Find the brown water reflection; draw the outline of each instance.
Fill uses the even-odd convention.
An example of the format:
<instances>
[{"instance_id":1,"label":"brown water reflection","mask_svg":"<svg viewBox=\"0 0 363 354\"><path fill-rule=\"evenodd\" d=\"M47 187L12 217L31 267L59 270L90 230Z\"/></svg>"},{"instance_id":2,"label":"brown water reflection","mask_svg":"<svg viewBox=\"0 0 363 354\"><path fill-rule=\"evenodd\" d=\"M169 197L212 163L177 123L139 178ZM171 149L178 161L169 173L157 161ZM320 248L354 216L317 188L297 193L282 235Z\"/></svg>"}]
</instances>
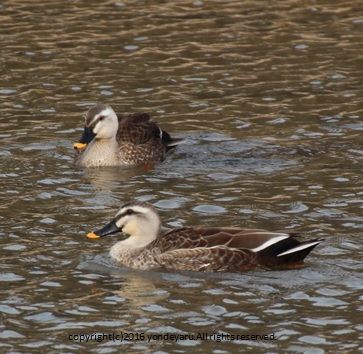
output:
<instances>
[{"instance_id":1,"label":"brown water reflection","mask_svg":"<svg viewBox=\"0 0 363 354\"><path fill-rule=\"evenodd\" d=\"M229 353L248 351L303 353L362 352L362 224L363 193L362 182L362 49L363 13L360 1L217 1L172 2L154 1L80 1L76 2L4 0L0 5L1 71L0 193L1 199L0 229L2 252L0 306L0 351L30 353L119 352L120 348L135 353L194 352ZM314 237L323 237L326 241L314 251L303 269L282 272L255 271L244 274L207 274L164 272L138 272L112 267L106 253L116 238L95 242L86 239L86 233L108 220L120 204L132 199L149 200L159 208L165 228L192 224L235 225L273 229L299 229ZM79 136L86 110L95 102L109 103L120 112L149 111L163 128L188 139L164 162L148 172L139 167L84 170L74 166L72 144ZM276 334L274 341L230 340L179 340L81 342L68 339L70 335L121 332L152 334Z\"/></svg>"}]
</instances>

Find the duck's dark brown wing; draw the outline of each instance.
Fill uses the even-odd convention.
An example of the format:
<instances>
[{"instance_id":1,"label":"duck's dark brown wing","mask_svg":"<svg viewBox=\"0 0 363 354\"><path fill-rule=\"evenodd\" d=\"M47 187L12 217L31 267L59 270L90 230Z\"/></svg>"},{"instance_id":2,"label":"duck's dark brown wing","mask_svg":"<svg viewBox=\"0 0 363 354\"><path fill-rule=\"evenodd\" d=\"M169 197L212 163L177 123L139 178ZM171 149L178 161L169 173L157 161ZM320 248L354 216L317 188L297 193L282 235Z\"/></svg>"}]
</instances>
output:
<instances>
[{"instance_id":1,"label":"duck's dark brown wing","mask_svg":"<svg viewBox=\"0 0 363 354\"><path fill-rule=\"evenodd\" d=\"M161 236L151 244L151 248L157 248L162 253L168 253L172 252L174 256L181 253L201 248L206 250L215 249L222 249L224 253L226 249L237 255L241 253L247 255L255 254L257 264L268 266L282 265L288 263L296 263L301 262L308 254L321 240L316 239L308 241L302 242L298 240L295 233L279 232L270 232L265 230L253 229L244 229L233 227L186 227L174 229ZM203 259L202 263L205 263Z\"/></svg>"},{"instance_id":2,"label":"duck's dark brown wing","mask_svg":"<svg viewBox=\"0 0 363 354\"><path fill-rule=\"evenodd\" d=\"M139 113L134 113L129 115L125 115L117 114L118 122L120 123L126 120L126 119L130 119L131 121L135 123L140 122L147 122L151 120L151 118L150 114L143 112L144 113L137 112Z\"/></svg>"},{"instance_id":3,"label":"duck's dark brown wing","mask_svg":"<svg viewBox=\"0 0 363 354\"><path fill-rule=\"evenodd\" d=\"M160 141L167 151L171 150L184 141L184 139L180 138L173 138L169 133L165 131L160 129L157 123L151 120L151 116L147 113L135 113L127 116L118 115L119 126L118 130L117 137L120 141L133 143L134 145L144 144L150 141L156 142Z\"/></svg>"},{"instance_id":4,"label":"duck's dark brown wing","mask_svg":"<svg viewBox=\"0 0 363 354\"><path fill-rule=\"evenodd\" d=\"M119 116L119 126L117 134L117 139L122 142L131 143L135 145L144 144L150 141L161 140L161 131L155 122L151 121L150 115L146 113L137 113L127 116Z\"/></svg>"},{"instance_id":5,"label":"duck's dark brown wing","mask_svg":"<svg viewBox=\"0 0 363 354\"><path fill-rule=\"evenodd\" d=\"M290 235L286 233L271 232L257 229L243 229L236 227L184 227L171 230L160 237L155 241L162 250L203 247L224 246L232 248L245 249L252 249L258 247L267 242L279 236L282 238L290 238Z\"/></svg>"},{"instance_id":6,"label":"duck's dark brown wing","mask_svg":"<svg viewBox=\"0 0 363 354\"><path fill-rule=\"evenodd\" d=\"M216 246L209 248L197 248L172 250L158 255L158 262L167 269L187 270L212 272L217 271L241 271L254 268L257 264L255 263L256 255L255 253L249 250L245 249L244 250L232 249L222 246Z\"/></svg>"}]
</instances>

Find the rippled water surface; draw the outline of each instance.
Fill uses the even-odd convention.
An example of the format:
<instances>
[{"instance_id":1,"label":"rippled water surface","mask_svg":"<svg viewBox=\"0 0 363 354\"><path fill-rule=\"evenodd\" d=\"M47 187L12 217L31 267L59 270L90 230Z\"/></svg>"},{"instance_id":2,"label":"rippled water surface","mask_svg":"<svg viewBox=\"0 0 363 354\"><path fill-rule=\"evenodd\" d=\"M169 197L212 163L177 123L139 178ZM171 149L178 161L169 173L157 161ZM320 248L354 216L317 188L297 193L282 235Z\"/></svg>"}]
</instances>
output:
<instances>
[{"instance_id":1,"label":"rippled water surface","mask_svg":"<svg viewBox=\"0 0 363 354\"><path fill-rule=\"evenodd\" d=\"M37 1L3 0L0 5L1 71L0 102L1 111L0 152L1 198L0 351L6 353L118 353L121 349L130 353L232 353L247 351L270 353L356 353L363 350L362 296L363 284L362 248L363 208L362 168L363 49L363 9L360 1L136 1ZM308 258L304 268L285 271L257 270L242 274L202 274L190 272L143 272L114 267L108 261L107 252L116 239L88 240L84 235L109 221L121 204L132 199L149 200L159 209L165 229L177 226L201 224L299 230L311 238L320 237L325 239ZM80 137L85 111L96 102L110 103L118 112L148 111L165 130L187 140L161 164L150 170L139 167L84 170L74 166L72 144ZM121 332L128 333L131 340L122 342L97 335L117 335ZM238 335L268 335L268 340L236 339ZM181 339L175 335L195 336ZM236 337L217 337L222 334Z\"/></svg>"}]
</instances>

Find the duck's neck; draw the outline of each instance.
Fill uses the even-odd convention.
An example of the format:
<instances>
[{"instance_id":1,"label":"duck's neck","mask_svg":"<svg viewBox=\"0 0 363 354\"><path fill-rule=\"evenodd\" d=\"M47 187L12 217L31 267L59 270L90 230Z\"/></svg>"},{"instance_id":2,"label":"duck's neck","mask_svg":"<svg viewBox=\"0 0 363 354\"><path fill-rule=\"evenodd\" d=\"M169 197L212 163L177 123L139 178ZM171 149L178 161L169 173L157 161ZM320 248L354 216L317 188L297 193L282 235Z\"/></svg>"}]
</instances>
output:
<instances>
[{"instance_id":1,"label":"duck's neck","mask_svg":"<svg viewBox=\"0 0 363 354\"><path fill-rule=\"evenodd\" d=\"M116 137L111 137L113 138L103 139L97 139L93 140L89 147L90 149L97 150L110 150L115 151L115 147L117 147L117 144Z\"/></svg>"},{"instance_id":2,"label":"duck's neck","mask_svg":"<svg viewBox=\"0 0 363 354\"><path fill-rule=\"evenodd\" d=\"M129 224L124 230L124 232L131 235L125 240L119 242L114 245L111 249L110 253L113 258L117 258L124 254L137 254L141 252L157 238L160 231L160 223L155 223L154 226L149 224L141 222L137 224Z\"/></svg>"},{"instance_id":3,"label":"duck's neck","mask_svg":"<svg viewBox=\"0 0 363 354\"><path fill-rule=\"evenodd\" d=\"M135 249L139 249L147 247L150 243L154 241L155 237L145 237L145 235L141 236L135 235L129 237L125 240L121 241L115 245L119 245L120 248L129 249L127 250Z\"/></svg>"},{"instance_id":4,"label":"duck's neck","mask_svg":"<svg viewBox=\"0 0 363 354\"><path fill-rule=\"evenodd\" d=\"M135 258L145 251L145 248L154 240L146 239L143 237L133 236L117 243L111 248L110 252L110 256L117 261L123 262L124 259Z\"/></svg>"}]
</instances>

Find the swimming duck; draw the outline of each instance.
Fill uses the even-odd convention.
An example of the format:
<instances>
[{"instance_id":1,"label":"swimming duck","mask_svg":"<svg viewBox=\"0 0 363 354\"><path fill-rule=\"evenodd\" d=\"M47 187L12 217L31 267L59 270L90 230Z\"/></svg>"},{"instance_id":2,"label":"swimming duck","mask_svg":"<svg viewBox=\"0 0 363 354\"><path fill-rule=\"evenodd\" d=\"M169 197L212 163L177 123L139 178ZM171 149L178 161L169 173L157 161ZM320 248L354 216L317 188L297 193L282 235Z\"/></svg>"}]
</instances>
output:
<instances>
[{"instance_id":1,"label":"swimming duck","mask_svg":"<svg viewBox=\"0 0 363 354\"><path fill-rule=\"evenodd\" d=\"M87 167L128 165L154 163L163 161L167 152L183 141L183 139L172 138L170 134L160 129L156 123L152 121L150 115L146 113L137 113L126 116L117 115L109 105L99 104L89 109L86 115L84 131L78 143L74 143L74 148L79 151L76 157L76 164Z\"/></svg>"},{"instance_id":2,"label":"swimming duck","mask_svg":"<svg viewBox=\"0 0 363 354\"><path fill-rule=\"evenodd\" d=\"M213 272L214 271L242 271L254 268L258 266L270 267L279 266L295 266L301 264L310 251L322 241L318 239L306 241L299 241L296 234L284 232L273 232L255 229L243 229L236 227L185 227L177 228L160 235L161 222L157 211L152 205L146 202L135 201L126 204L121 207L113 220L100 230L89 233L87 237L93 239L122 231L130 236L128 238L115 244L110 251L110 256L117 264L136 269L146 270L156 268Z\"/></svg>"}]
</instances>

